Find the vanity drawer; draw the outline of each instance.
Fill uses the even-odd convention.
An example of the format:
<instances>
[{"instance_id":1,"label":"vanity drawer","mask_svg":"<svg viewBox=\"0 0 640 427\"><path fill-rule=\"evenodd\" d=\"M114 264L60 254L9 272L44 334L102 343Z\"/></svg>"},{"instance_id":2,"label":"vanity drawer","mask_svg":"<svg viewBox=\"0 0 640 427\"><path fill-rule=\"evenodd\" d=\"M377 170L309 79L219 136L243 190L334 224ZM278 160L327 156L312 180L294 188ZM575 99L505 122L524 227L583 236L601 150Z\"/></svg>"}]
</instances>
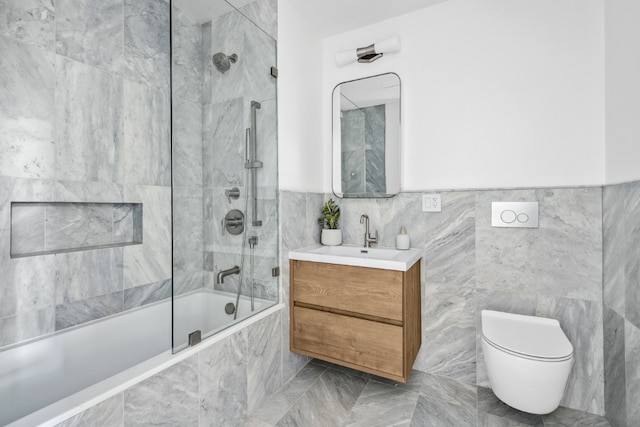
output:
<instances>
[{"instance_id":1,"label":"vanity drawer","mask_svg":"<svg viewBox=\"0 0 640 427\"><path fill-rule=\"evenodd\" d=\"M300 307L293 307L294 314L292 327L292 351L297 351L313 356L322 356L390 374L399 377L403 377L403 327L327 312Z\"/></svg>"},{"instance_id":2,"label":"vanity drawer","mask_svg":"<svg viewBox=\"0 0 640 427\"><path fill-rule=\"evenodd\" d=\"M403 319L402 315L403 299L403 273L398 271L368 268L293 260L291 264L293 292L293 301L305 304L312 305L391 320L401 323Z\"/></svg>"}]
</instances>

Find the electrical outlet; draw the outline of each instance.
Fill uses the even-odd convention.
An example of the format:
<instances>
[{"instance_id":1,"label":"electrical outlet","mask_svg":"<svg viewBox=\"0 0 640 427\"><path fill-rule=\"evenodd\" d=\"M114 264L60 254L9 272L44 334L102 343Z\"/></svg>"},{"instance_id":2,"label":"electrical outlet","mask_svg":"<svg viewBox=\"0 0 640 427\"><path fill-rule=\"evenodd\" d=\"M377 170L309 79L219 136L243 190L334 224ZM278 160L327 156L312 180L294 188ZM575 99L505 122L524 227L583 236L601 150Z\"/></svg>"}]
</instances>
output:
<instances>
[{"instance_id":1,"label":"electrical outlet","mask_svg":"<svg viewBox=\"0 0 640 427\"><path fill-rule=\"evenodd\" d=\"M422 212L441 212L441 194L422 194Z\"/></svg>"}]
</instances>

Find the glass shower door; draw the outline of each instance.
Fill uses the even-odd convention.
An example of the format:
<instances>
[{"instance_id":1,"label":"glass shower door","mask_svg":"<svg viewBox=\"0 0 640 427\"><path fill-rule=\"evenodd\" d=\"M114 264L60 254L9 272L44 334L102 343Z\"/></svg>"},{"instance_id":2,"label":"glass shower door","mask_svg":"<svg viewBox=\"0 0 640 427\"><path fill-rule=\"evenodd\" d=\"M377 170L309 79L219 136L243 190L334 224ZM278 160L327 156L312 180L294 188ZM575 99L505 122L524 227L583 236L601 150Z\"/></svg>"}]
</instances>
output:
<instances>
[{"instance_id":1,"label":"glass shower door","mask_svg":"<svg viewBox=\"0 0 640 427\"><path fill-rule=\"evenodd\" d=\"M219 0L204 5L194 0L174 0L172 6L172 182L173 208L173 350L178 351L278 302L278 278L271 273L278 264L278 216L276 106L276 80L270 71L276 64L276 41L246 16L260 6L260 0L237 9L225 1Z\"/></svg>"}]
</instances>

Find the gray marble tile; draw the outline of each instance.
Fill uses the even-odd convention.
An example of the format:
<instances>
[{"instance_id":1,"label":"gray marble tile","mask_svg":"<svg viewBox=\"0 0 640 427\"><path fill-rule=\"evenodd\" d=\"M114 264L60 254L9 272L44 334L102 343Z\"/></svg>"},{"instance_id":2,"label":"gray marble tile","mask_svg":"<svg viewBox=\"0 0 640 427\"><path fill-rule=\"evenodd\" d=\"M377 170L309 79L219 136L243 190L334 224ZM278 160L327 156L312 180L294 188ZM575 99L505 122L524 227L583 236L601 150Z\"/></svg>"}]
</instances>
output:
<instances>
[{"instance_id":1,"label":"gray marble tile","mask_svg":"<svg viewBox=\"0 0 640 427\"><path fill-rule=\"evenodd\" d=\"M124 181L129 184L161 185L168 186L171 182L170 106L169 92L145 85L124 80L124 149L126 153L124 157Z\"/></svg>"},{"instance_id":2,"label":"gray marble tile","mask_svg":"<svg viewBox=\"0 0 640 427\"><path fill-rule=\"evenodd\" d=\"M76 415L56 425L56 427L81 427L91 425L99 425L105 427L124 427L123 398L124 394L120 393L103 401Z\"/></svg>"},{"instance_id":3,"label":"gray marble tile","mask_svg":"<svg viewBox=\"0 0 640 427\"><path fill-rule=\"evenodd\" d=\"M56 53L86 64L99 67L105 70L115 73L120 73L123 62L124 28L123 17L123 5L122 0L107 0L99 2L84 0L56 0Z\"/></svg>"},{"instance_id":4,"label":"gray marble tile","mask_svg":"<svg viewBox=\"0 0 640 427\"><path fill-rule=\"evenodd\" d=\"M574 364L561 405L570 408L597 414L604 415L604 372L603 349L603 332L602 328L603 316L601 303L592 301L569 299L559 299L546 296L541 296L538 301L537 316L553 318L558 320L563 330L574 348Z\"/></svg>"},{"instance_id":5,"label":"gray marble tile","mask_svg":"<svg viewBox=\"0 0 640 427\"><path fill-rule=\"evenodd\" d=\"M252 418L266 423L269 425L275 425L289 410L295 403L312 385L327 368L317 364L309 363L303 368L287 383L276 393L271 396L267 401L254 412Z\"/></svg>"},{"instance_id":6,"label":"gray marble tile","mask_svg":"<svg viewBox=\"0 0 640 427\"><path fill-rule=\"evenodd\" d=\"M281 234L283 249L283 253L288 261L288 251L303 247L308 241L306 237L308 216L306 206L306 193L283 191L280 198L280 215L282 222L282 227ZM320 211L318 211L315 218L320 217Z\"/></svg>"},{"instance_id":7,"label":"gray marble tile","mask_svg":"<svg viewBox=\"0 0 640 427\"><path fill-rule=\"evenodd\" d=\"M174 97L173 104L173 125L172 158L173 182L174 186L181 187L203 186L203 166L204 162L203 155L202 108L200 103ZM214 153L219 154L216 148Z\"/></svg>"},{"instance_id":8,"label":"gray marble tile","mask_svg":"<svg viewBox=\"0 0 640 427\"><path fill-rule=\"evenodd\" d=\"M407 383L403 383L382 377L372 376L370 381L375 381L384 384L405 389L411 391L420 392L424 378L427 374L419 370L413 369L410 374L409 379Z\"/></svg>"},{"instance_id":9,"label":"gray marble tile","mask_svg":"<svg viewBox=\"0 0 640 427\"><path fill-rule=\"evenodd\" d=\"M525 315L536 315L537 301L537 296L534 294L520 294L507 292L477 289L476 294L476 326L476 384L489 387L489 385L481 342L482 332L481 315L481 311L485 309Z\"/></svg>"},{"instance_id":10,"label":"gray marble tile","mask_svg":"<svg viewBox=\"0 0 640 427\"><path fill-rule=\"evenodd\" d=\"M324 361L320 359L312 359L310 363L319 364L328 368L329 369L336 371L353 376L362 377L360 378L370 379L374 377L373 375L362 371L350 368L340 365L329 362Z\"/></svg>"},{"instance_id":11,"label":"gray marble tile","mask_svg":"<svg viewBox=\"0 0 640 427\"><path fill-rule=\"evenodd\" d=\"M577 189L555 189L537 190L536 194L539 202L539 228L532 248L535 259L535 272L538 293L557 297L586 299L596 301L602 301L602 190L598 188L581 188Z\"/></svg>"},{"instance_id":12,"label":"gray marble tile","mask_svg":"<svg viewBox=\"0 0 640 427\"><path fill-rule=\"evenodd\" d=\"M114 204L112 207L112 218L113 224L112 239L113 243L129 243L134 241L134 206L131 204Z\"/></svg>"},{"instance_id":13,"label":"gray marble tile","mask_svg":"<svg viewBox=\"0 0 640 427\"><path fill-rule=\"evenodd\" d=\"M211 52L208 54L212 57L216 52L221 52L227 55L237 54L238 59L225 74L221 73L214 67L212 62L205 61L206 67L211 70L211 80L210 80L213 97L217 102L226 101L244 96L245 91L244 82L244 73L245 64L250 61L245 54L245 28L250 25L240 13L234 11L221 16L213 20L212 19Z\"/></svg>"},{"instance_id":14,"label":"gray marble tile","mask_svg":"<svg viewBox=\"0 0 640 427\"><path fill-rule=\"evenodd\" d=\"M625 368L625 342L624 319L612 309L605 305L604 310L603 328L604 330L604 390L605 412L612 425L617 426L626 426L626 391Z\"/></svg>"},{"instance_id":15,"label":"gray marble tile","mask_svg":"<svg viewBox=\"0 0 640 427\"><path fill-rule=\"evenodd\" d=\"M532 425L541 427L544 425L541 423L537 423L531 424L523 423L507 418L483 412L479 412L477 418L477 426L482 427L526 427Z\"/></svg>"},{"instance_id":16,"label":"gray marble tile","mask_svg":"<svg viewBox=\"0 0 640 427\"><path fill-rule=\"evenodd\" d=\"M113 205L109 204L81 203L48 203L45 210L46 220L45 234L46 240L45 249L49 251L84 248L94 246L111 244L113 240Z\"/></svg>"},{"instance_id":17,"label":"gray marble tile","mask_svg":"<svg viewBox=\"0 0 640 427\"><path fill-rule=\"evenodd\" d=\"M367 194L386 194L385 150L384 139L385 129L384 106L377 106L375 107L368 107L366 113L367 118L365 124L365 147L364 156L366 160L366 190Z\"/></svg>"},{"instance_id":18,"label":"gray marble tile","mask_svg":"<svg viewBox=\"0 0 640 427\"><path fill-rule=\"evenodd\" d=\"M462 382L438 375L426 374L423 379L420 390L420 394L429 400L433 399L437 399L455 404L464 407L471 408L475 411L477 399L477 386Z\"/></svg>"},{"instance_id":19,"label":"gray marble tile","mask_svg":"<svg viewBox=\"0 0 640 427\"><path fill-rule=\"evenodd\" d=\"M603 302L624 317L625 310L625 241L626 237L625 222L626 217L624 210L626 205L625 200L627 193L627 185L604 186L603 193L603 272L604 277L603 290Z\"/></svg>"},{"instance_id":20,"label":"gray marble tile","mask_svg":"<svg viewBox=\"0 0 640 427\"><path fill-rule=\"evenodd\" d=\"M409 235L411 240L410 245L415 248L423 248L426 243L426 234L424 230L424 223L426 216L421 210L421 195L418 193L403 193L389 199L378 199L378 203L379 221L374 222L370 222L370 226L375 228L378 232L378 246L395 247L396 243L396 238L402 226L405 226ZM359 224L360 215L358 218L358 236L355 244L362 245L363 243L364 225ZM360 209L356 207L356 211L361 211L366 214L366 208Z\"/></svg>"},{"instance_id":21,"label":"gray marble tile","mask_svg":"<svg viewBox=\"0 0 640 427\"><path fill-rule=\"evenodd\" d=\"M203 96L202 91L203 74L202 47L203 38L202 35L202 27L195 22L178 8L173 5L172 14L172 83L173 97L190 101L202 105Z\"/></svg>"},{"instance_id":22,"label":"gray marble tile","mask_svg":"<svg viewBox=\"0 0 640 427\"><path fill-rule=\"evenodd\" d=\"M341 180L343 193L348 194L365 194L365 174L363 157L360 152L350 150L342 152L342 163ZM346 140L346 137L342 135L342 140Z\"/></svg>"},{"instance_id":23,"label":"gray marble tile","mask_svg":"<svg viewBox=\"0 0 640 427\"><path fill-rule=\"evenodd\" d=\"M39 203L13 203L11 206L11 252L12 256L43 251L45 250L45 204Z\"/></svg>"},{"instance_id":24,"label":"gray marble tile","mask_svg":"<svg viewBox=\"0 0 640 427\"><path fill-rule=\"evenodd\" d=\"M203 287L203 230L202 207L202 196L199 192L192 197L174 195L173 228L174 232L173 245L174 250L173 257L174 288L179 294Z\"/></svg>"},{"instance_id":25,"label":"gray marble tile","mask_svg":"<svg viewBox=\"0 0 640 427\"><path fill-rule=\"evenodd\" d=\"M229 337L224 339L213 346L200 352L200 376L199 380L200 394L200 416L201 424L206 426L231 425L241 425L248 418L247 385L248 353L246 332L243 330Z\"/></svg>"},{"instance_id":26,"label":"gray marble tile","mask_svg":"<svg viewBox=\"0 0 640 427\"><path fill-rule=\"evenodd\" d=\"M3 53L0 57L0 88L2 88L3 100L0 104L0 126L3 130L3 136L0 140L0 168L3 176L11 176L27 178L55 178L55 109L54 98L55 58L53 54L0 36L0 49Z\"/></svg>"},{"instance_id":27,"label":"gray marble tile","mask_svg":"<svg viewBox=\"0 0 640 427\"><path fill-rule=\"evenodd\" d=\"M247 359L248 371L247 381L248 403L248 414L252 413L263 404L265 400L282 386L282 373L281 368L282 364L281 341L281 310L264 319L251 325L247 328L248 346L248 355Z\"/></svg>"},{"instance_id":28,"label":"gray marble tile","mask_svg":"<svg viewBox=\"0 0 640 427\"><path fill-rule=\"evenodd\" d=\"M476 381L476 325L475 302L475 289L467 286L460 286L448 284L425 283L424 309L422 315L423 334L422 345L415 364L415 368L426 372L434 373L472 383Z\"/></svg>"},{"instance_id":29,"label":"gray marble tile","mask_svg":"<svg viewBox=\"0 0 640 427\"><path fill-rule=\"evenodd\" d=\"M212 104L212 131L214 146L211 154L214 158L209 160L213 166L212 173L212 182L215 187L223 187L244 186L245 176L244 162L245 158L244 147L244 132L242 122L234 118L243 117L243 108L242 99L238 98L227 101Z\"/></svg>"},{"instance_id":30,"label":"gray marble tile","mask_svg":"<svg viewBox=\"0 0 640 427\"><path fill-rule=\"evenodd\" d=\"M261 198L272 199L271 194L275 192L278 188L278 160L277 111L276 96L274 91L270 99L261 99L261 106L256 115L257 143L257 159L263 162L263 167L257 172L257 180L260 191L257 197ZM245 101L256 98L252 97L245 97ZM250 112L250 106L245 106L245 109L249 108ZM266 191L273 188L273 191Z\"/></svg>"},{"instance_id":31,"label":"gray marble tile","mask_svg":"<svg viewBox=\"0 0 640 427\"><path fill-rule=\"evenodd\" d=\"M532 293L536 291L538 280L535 273L535 261L532 256L535 240L538 234L538 229L491 228L491 202L498 201L536 201L535 190L506 190L504 191L486 191L478 192L476 198L476 238L475 245L476 263L476 283L479 288L518 292Z\"/></svg>"},{"instance_id":32,"label":"gray marble tile","mask_svg":"<svg viewBox=\"0 0 640 427\"><path fill-rule=\"evenodd\" d=\"M0 348L4 346L23 341L32 338L41 336L55 331L55 311L52 305L51 307L38 310L23 312L17 315L0 318Z\"/></svg>"},{"instance_id":33,"label":"gray marble tile","mask_svg":"<svg viewBox=\"0 0 640 427\"><path fill-rule=\"evenodd\" d=\"M89 201L97 203L113 203L124 202L124 189L122 185L118 184L101 182L63 181L55 181L55 200L58 202L84 202ZM139 202L142 200L138 199L136 200L127 200L127 202Z\"/></svg>"},{"instance_id":34,"label":"gray marble tile","mask_svg":"<svg viewBox=\"0 0 640 427\"><path fill-rule=\"evenodd\" d=\"M169 86L170 49L169 4L162 0L124 0L124 59L123 76L128 79L165 88Z\"/></svg>"},{"instance_id":35,"label":"gray marble tile","mask_svg":"<svg viewBox=\"0 0 640 427\"><path fill-rule=\"evenodd\" d=\"M143 203L143 245L127 246L123 248L124 284L125 288L135 287L144 284L163 281L171 277L171 194L171 187L136 186L125 188L125 196L127 200L135 200Z\"/></svg>"},{"instance_id":36,"label":"gray marble tile","mask_svg":"<svg viewBox=\"0 0 640 427\"><path fill-rule=\"evenodd\" d=\"M238 8L242 13L271 37L277 40L277 30L278 26L277 17L277 0L256 0ZM235 0L231 2L236 7Z\"/></svg>"},{"instance_id":37,"label":"gray marble tile","mask_svg":"<svg viewBox=\"0 0 640 427\"><path fill-rule=\"evenodd\" d=\"M3 283L0 287L0 318L47 308L55 305L55 288L56 264L53 256L42 256L14 259L10 259L8 253L0 259L0 271L2 271Z\"/></svg>"},{"instance_id":38,"label":"gray marble tile","mask_svg":"<svg viewBox=\"0 0 640 427\"><path fill-rule=\"evenodd\" d=\"M329 425L342 425L346 419L368 381L367 379L350 375L328 368L282 419L278 422L277 426L296 426L303 425L311 427L317 426L321 427Z\"/></svg>"},{"instance_id":39,"label":"gray marble tile","mask_svg":"<svg viewBox=\"0 0 640 427\"><path fill-rule=\"evenodd\" d=\"M105 317L122 312L123 308L123 292L120 291L112 293L61 304L55 307L55 329L60 330Z\"/></svg>"},{"instance_id":40,"label":"gray marble tile","mask_svg":"<svg viewBox=\"0 0 640 427\"><path fill-rule=\"evenodd\" d=\"M276 100L276 79L269 74L271 73L265 71L276 65L276 44L274 40L251 24L247 22L243 22L244 36L244 52L243 56L244 60L242 69L243 73L243 80L245 103L245 116L247 121L249 119L250 103L253 100L264 103L268 100ZM264 112L258 109L257 116L264 116ZM258 127L258 135L260 136L262 130ZM273 104L275 114L275 101ZM244 123L248 124L249 120Z\"/></svg>"},{"instance_id":41,"label":"gray marble tile","mask_svg":"<svg viewBox=\"0 0 640 427\"><path fill-rule=\"evenodd\" d=\"M6 317L47 308L55 305L55 279L56 269L54 256L40 256L10 259L11 219L10 201L20 200L25 201L47 201L53 197L53 186L51 181L34 180L5 177L0 177L0 241L7 243L0 246L0 270L3 276L3 284L0 288L0 317Z\"/></svg>"},{"instance_id":42,"label":"gray marble tile","mask_svg":"<svg viewBox=\"0 0 640 427\"><path fill-rule=\"evenodd\" d=\"M50 52L54 51L55 29L55 3L51 0L2 0L0 3L0 35L22 42L29 45L42 48Z\"/></svg>"},{"instance_id":43,"label":"gray marble tile","mask_svg":"<svg viewBox=\"0 0 640 427\"><path fill-rule=\"evenodd\" d=\"M429 238L426 243L425 252L425 281L430 282L460 285L475 285L475 194L470 192L447 192L442 194L442 213L425 213L425 233ZM414 208L421 211L421 204ZM412 242L415 240L412 235Z\"/></svg>"},{"instance_id":44,"label":"gray marble tile","mask_svg":"<svg viewBox=\"0 0 640 427\"><path fill-rule=\"evenodd\" d=\"M123 290L123 248L111 248L58 254L55 255L57 267L56 280L56 304L64 304L83 300L103 295L111 294Z\"/></svg>"},{"instance_id":45,"label":"gray marble tile","mask_svg":"<svg viewBox=\"0 0 640 427\"><path fill-rule=\"evenodd\" d=\"M447 427L451 426L470 427L476 425L476 413L474 408L457 405L453 403L437 399L429 399L424 396L420 395L417 402L411 423L412 427L424 426L425 427Z\"/></svg>"},{"instance_id":46,"label":"gray marble tile","mask_svg":"<svg viewBox=\"0 0 640 427\"><path fill-rule=\"evenodd\" d=\"M640 330L627 320L625 323L625 351L626 373L626 399L627 415L626 420L628 426L640 425L640 407L637 402L640 402Z\"/></svg>"},{"instance_id":47,"label":"gray marble tile","mask_svg":"<svg viewBox=\"0 0 640 427\"><path fill-rule=\"evenodd\" d=\"M198 356L195 355L159 373L148 379L125 390L124 395L124 424L128 426L168 425L183 426L197 426L199 422L198 411Z\"/></svg>"},{"instance_id":48,"label":"gray marble tile","mask_svg":"<svg viewBox=\"0 0 640 427\"><path fill-rule=\"evenodd\" d=\"M143 236L144 232L143 221L144 214L143 213L143 205L140 203L133 205L132 220L132 225L133 229L132 236L132 243L143 243Z\"/></svg>"},{"instance_id":49,"label":"gray marble tile","mask_svg":"<svg viewBox=\"0 0 640 427\"><path fill-rule=\"evenodd\" d=\"M171 298L171 280L166 280L162 281L124 290L124 311L128 310L148 304Z\"/></svg>"},{"instance_id":50,"label":"gray marble tile","mask_svg":"<svg viewBox=\"0 0 640 427\"><path fill-rule=\"evenodd\" d=\"M625 219L625 231L626 235L625 244L625 280L626 284L625 297L625 319L634 324L636 328L640 328L640 183L629 184L626 198Z\"/></svg>"},{"instance_id":51,"label":"gray marble tile","mask_svg":"<svg viewBox=\"0 0 640 427\"><path fill-rule=\"evenodd\" d=\"M522 426L543 426L543 421L542 416L522 412L510 407L498 399L494 394L490 388L478 387L478 414L479 420L485 413L493 417L488 417L488 423L480 423L480 425L497 426L513 426L517 425ZM499 417L505 420L496 420L494 417Z\"/></svg>"},{"instance_id":52,"label":"gray marble tile","mask_svg":"<svg viewBox=\"0 0 640 427\"><path fill-rule=\"evenodd\" d=\"M60 180L122 182L123 154L123 84L121 78L92 67L58 56L56 60L56 123L57 129L56 152L56 178ZM65 0L59 3L69 2Z\"/></svg>"},{"instance_id":53,"label":"gray marble tile","mask_svg":"<svg viewBox=\"0 0 640 427\"><path fill-rule=\"evenodd\" d=\"M304 229L305 235L304 245L309 246L320 243L321 228L317 221L317 220L320 215L321 209L325 201L325 196L321 193L305 193L306 213L305 225ZM295 249L294 247L289 249Z\"/></svg>"},{"instance_id":54,"label":"gray marble tile","mask_svg":"<svg viewBox=\"0 0 640 427\"><path fill-rule=\"evenodd\" d=\"M278 221L278 204L277 200L265 200L259 199L257 203L257 210L256 215L258 220L262 221L262 226L254 226L250 223L254 220L251 207L248 213L247 236L257 236L258 242L254 249L256 255L262 257L276 257L278 245L277 237Z\"/></svg>"},{"instance_id":55,"label":"gray marble tile","mask_svg":"<svg viewBox=\"0 0 640 427\"><path fill-rule=\"evenodd\" d=\"M253 416L247 420L244 424L245 427L271 427L274 425L267 422L261 420Z\"/></svg>"},{"instance_id":56,"label":"gray marble tile","mask_svg":"<svg viewBox=\"0 0 640 427\"><path fill-rule=\"evenodd\" d=\"M369 381L362 391L343 425L348 426L372 426L398 426L403 425L408 426L411 420L419 396L418 392L408 390L403 388L399 388L373 381Z\"/></svg>"},{"instance_id":57,"label":"gray marble tile","mask_svg":"<svg viewBox=\"0 0 640 427\"><path fill-rule=\"evenodd\" d=\"M580 426L585 427L607 427L611 425L609 423L604 417L563 407L561 407L549 415L543 415L544 427L551 427Z\"/></svg>"}]
</instances>

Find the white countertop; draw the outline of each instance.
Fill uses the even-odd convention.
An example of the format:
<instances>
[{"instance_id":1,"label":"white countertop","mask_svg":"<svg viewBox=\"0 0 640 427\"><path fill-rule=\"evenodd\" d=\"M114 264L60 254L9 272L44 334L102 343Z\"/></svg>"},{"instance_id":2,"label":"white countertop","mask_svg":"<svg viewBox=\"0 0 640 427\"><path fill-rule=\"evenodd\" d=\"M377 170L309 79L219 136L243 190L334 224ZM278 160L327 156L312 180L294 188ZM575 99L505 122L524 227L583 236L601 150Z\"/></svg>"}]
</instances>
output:
<instances>
[{"instance_id":1,"label":"white countertop","mask_svg":"<svg viewBox=\"0 0 640 427\"><path fill-rule=\"evenodd\" d=\"M308 247L289 251L289 258L293 260L311 261L316 262L374 268L389 270L404 271L408 270L421 258L422 252L418 249L413 248L406 250L400 250L393 248L378 247L368 248L350 245L330 246L315 245Z\"/></svg>"}]
</instances>

